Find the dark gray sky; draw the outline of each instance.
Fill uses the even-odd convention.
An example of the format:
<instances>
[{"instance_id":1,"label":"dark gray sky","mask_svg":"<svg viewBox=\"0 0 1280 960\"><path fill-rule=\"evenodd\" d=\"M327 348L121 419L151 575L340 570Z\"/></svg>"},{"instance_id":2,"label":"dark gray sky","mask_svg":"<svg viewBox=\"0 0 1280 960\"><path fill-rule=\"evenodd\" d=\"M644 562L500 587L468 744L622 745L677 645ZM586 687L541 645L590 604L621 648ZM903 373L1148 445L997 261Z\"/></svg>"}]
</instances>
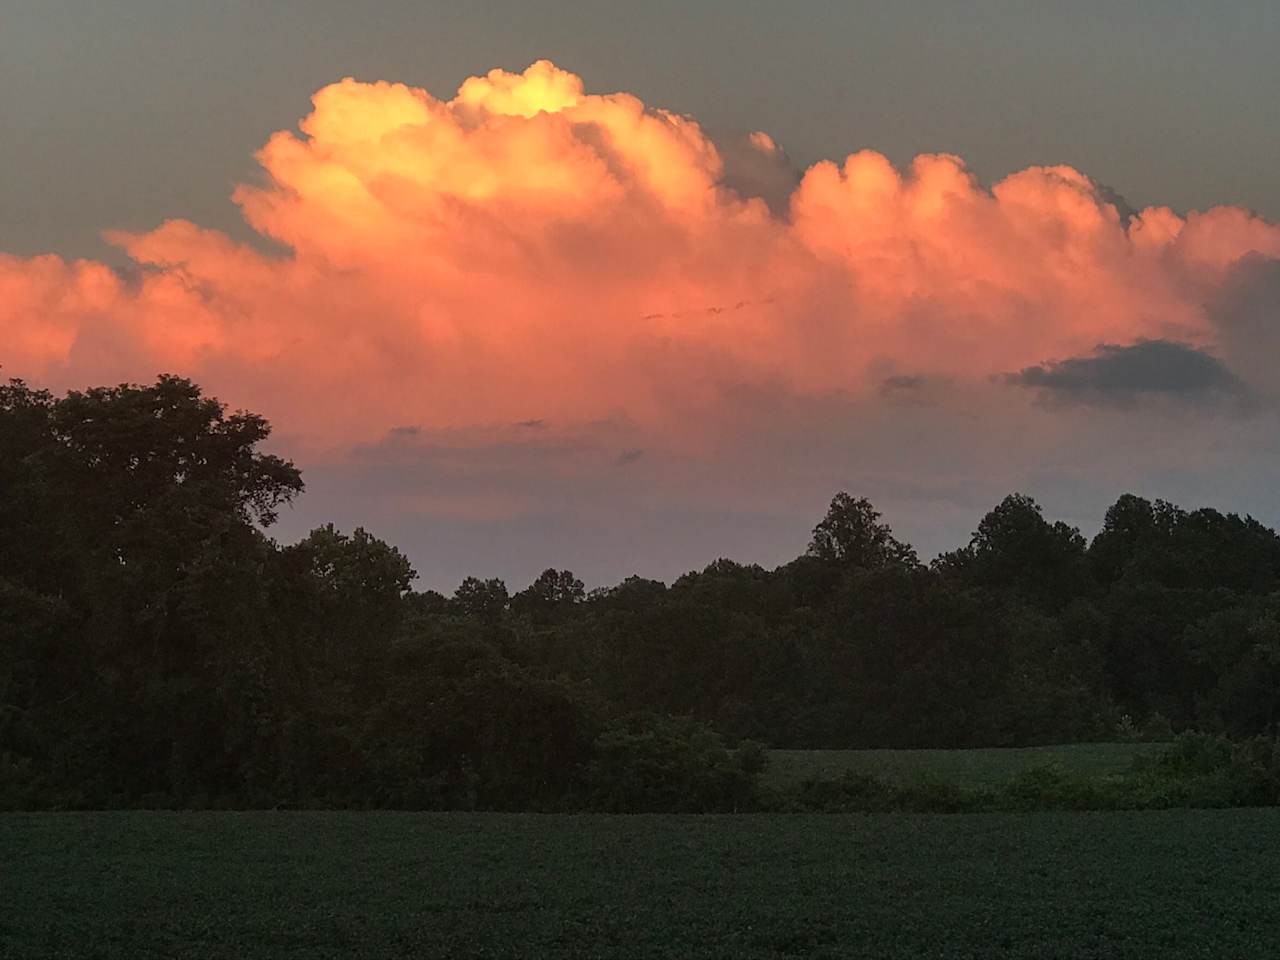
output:
<instances>
[{"instance_id":1,"label":"dark gray sky","mask_svg":"<svg viewBox=\"0 0 1280 960\"><path fill-rule=\"evenodd\" d=\"M447 97L464 78L496 66L517 70L544 56L583 76L590 90L622 90L728 130L763 129L782 142L801 165L871 146L900 164L918 152L953 151L988 181L1031 164L1071 163L1138 203L1163 202L1181 210L1230 203L1280 218L1280 57L1280 4L1270 0L1194 3L1183 0L1080 0L1070 3L929 0L897 3L648 0L644 3L500 2L233 0L0 0L0 251L24 255L47 252L121 259L97 239L102 228L146 229L177 215L248 238L228 197L234 183L256 174L251 151L306 112L309 94L341 76L404 81Z\"/></svg>"}]
</instances>

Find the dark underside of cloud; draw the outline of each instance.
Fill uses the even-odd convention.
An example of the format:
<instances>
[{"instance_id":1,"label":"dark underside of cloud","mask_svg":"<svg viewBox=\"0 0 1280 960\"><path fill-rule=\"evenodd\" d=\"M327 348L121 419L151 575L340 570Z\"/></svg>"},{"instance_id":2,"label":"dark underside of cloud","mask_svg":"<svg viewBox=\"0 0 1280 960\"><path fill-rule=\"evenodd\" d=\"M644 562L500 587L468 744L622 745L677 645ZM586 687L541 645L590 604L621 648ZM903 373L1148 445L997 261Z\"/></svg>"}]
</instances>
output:
<instances>
[{"instance_id":1,"label":"dark underside of cloud","mask_svg":"<svg viewBox=\"0 0 1280 960\"><path fill-rule=\"evenodd\" d=\"M1002 377L1006 383L1037 390L1040 401L1054 405L1082 405L1128 407L1147 398L1166 398L1199 407L1248 404L1250 392L1245 383L1214 356L1187 344L1168 340L1141 340L1130 345L1100 344L1090 355L1043 363Z\"/></svg>"}]
</instances>

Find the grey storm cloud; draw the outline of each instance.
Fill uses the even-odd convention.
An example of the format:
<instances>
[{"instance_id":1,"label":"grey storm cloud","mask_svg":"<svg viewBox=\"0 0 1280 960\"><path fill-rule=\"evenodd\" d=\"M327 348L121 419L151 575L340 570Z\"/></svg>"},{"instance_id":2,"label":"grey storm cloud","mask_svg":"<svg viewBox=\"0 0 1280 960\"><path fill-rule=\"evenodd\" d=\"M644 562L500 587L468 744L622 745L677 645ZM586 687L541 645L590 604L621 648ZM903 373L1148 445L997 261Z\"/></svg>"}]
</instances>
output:
<instances>
[{"instance_id":1,"label":"grey storm cloud","mask_svg":"<svg viewBox=\"0 0 1280 960\"><path fill-rule=\"evenodd\" d=\"M1101 344L1090 355L1043 363L1002 377L1005 383L1038 390L1043 401L1050 403L1113 406L1130 406L1142 399L1162 397L1202 406L1216 406L1226 402L1244 403L1250 399L1250 391L1243 381L1213 355L1184 343L1167 340L1141 340L1129 345Z\"/></svg>"}]
</instances>

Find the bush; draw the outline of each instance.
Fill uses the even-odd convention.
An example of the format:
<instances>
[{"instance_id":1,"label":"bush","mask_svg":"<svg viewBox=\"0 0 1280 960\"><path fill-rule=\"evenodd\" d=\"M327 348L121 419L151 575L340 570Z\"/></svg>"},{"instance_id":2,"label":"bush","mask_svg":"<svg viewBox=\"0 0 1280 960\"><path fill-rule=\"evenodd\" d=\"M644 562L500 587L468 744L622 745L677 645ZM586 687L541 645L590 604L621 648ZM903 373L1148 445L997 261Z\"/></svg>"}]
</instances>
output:
<instances>
[{"instance_id":1,"label":"bush","mask_svg":"<svg viewBox=\"0 0 1280 960\"><path fill-rule=\"evenodd\" d=\"M954 813L971 812L989 807L992 799L986 791L966 789L954 782L930 778L920 778L899 786L896 790L893 809L908 812Z\"/></svg>"},{"instance_id":2,"label":"bush","mask_svg":"<svg viewBox=\"0 0 1280 960\"><path fill-rule=\"evenodd\" d=\"M836 778L811 777L802 782L794 795L793 808L808 812L831 813L878 813L883 812L950 813L969 812L990 806L990 796L983 791L967 790L956 783L930 778L923 778L902 784L885 781L869 775L848 771Z\"/></svg>"},{"instance_id":3,"label":"bush","mask_svg":"<svg viewBox=\"0 0 1280 960\"><path fill-rule=\"evenodd\" d=\"M1018 774L1004 788L999 797L1006 808L1018 810L1066 809L1071 810L1100 809L1118 805L1114 795L1109 797L1099 784L1069 776L1055 764L1042 764L1030 768Z\"/></svg>"},{"instance_id":4,"label":"bush","mask_svg":"<svg viewBox=\"0 0 1280 960\"><path fill-rule=\"evenodd\" d=\"M1156 757L1139 763L1131 780L1131 789L1141 806L1230 807L1272 805L1280 801L1280 746L1274 738L1258 737L1242 741L1233 741L1214 734L1187 732L1180 735Z\"/></svg>"},{"instance_id":5,"label":"bush","mask_svg":"<svg viewBox=\"0 0 1280 960\"><path fill-rule=\"evenodd\" d=\"M595 741L587 775L587 807L606 812L734 812L759 808L758 778L768 759L763 747L747 740L730 750L717 733L696 721L648 715L638 715L610 722Z\"/></svg>"},{"instance_id":6,"label":"bush","mask_svg":"<svg viewBox=\"0 0 1280 960\"><path fill-rule=\"evenodd\" d=\"M848 771L838 778L811 777L802 782L796 799L800 808L805 811L831 813L844 812L882 812L892 810L894 801L894 788L875 777Z\"/></svg>"}]
</instances>

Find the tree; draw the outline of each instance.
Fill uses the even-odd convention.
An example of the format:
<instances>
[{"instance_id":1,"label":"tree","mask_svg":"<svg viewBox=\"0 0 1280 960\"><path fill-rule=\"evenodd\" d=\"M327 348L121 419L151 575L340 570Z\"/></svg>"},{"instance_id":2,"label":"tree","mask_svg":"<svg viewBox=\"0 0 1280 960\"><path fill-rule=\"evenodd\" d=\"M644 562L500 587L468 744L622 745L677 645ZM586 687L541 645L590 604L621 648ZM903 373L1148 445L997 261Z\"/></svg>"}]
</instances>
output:
<instances>
[{"instance_id":1,"label":"tree","mask_svg":"<svg viewBox=\"0 0 1280 960\"><path fill-rule=\"evenodd\" d=\"M567 570L559 571L549 567L541 573L529 587L512 597L512 609L530 616L540 622L565 612L574 604L582 602L586 596L583 582Z\"/></svg>"},{"instance_id":2,"label":"tree","mask_svg":"<svg viewBox=\"0 0 1280 960\"><path fill-rule=\"evenodd\" d=\"M1280 726L1280 536L1251 518L1124 496L1113 506L1089 550L1075 527L1046 520L1032 498L1012 494L982 518L969 544L925 568L865 499L837 494L804 556L771 571L722 559L666 585L638 577L589 593L570 571L549 568L512 598L502 580L467 577L452 597L410 591L414 570L401 551L360 528L346 534L327 524L283 548L263 530L303 486L293 465L259 451L269 427L253 414L231 414L187 381L163 376L155 385L96 388L60 398L11 380L0 392L0 806L182 804L406 806L564 809L586 803L610 809L732 809L751 804L760 751L729 748L736 736L753 736L792 748L1022 745L1103 736L1121 711L1248 738Z\"/></svg>"},{"instance_id":3,"label":"tree","mask_svg":"<svg viewBox=\"0 0 1280 960\"><path fill-rule=\"evenodd\" d=\"M197 547L238 526L273 524L279 508L303 490L300 474L291 463L256 449L271 433L264 418L243 412L227 416L224 406L186 379L163 376L152 386L123 385L71 393L57 400L16 380L0 391L0 448L5 492L22 505L21 514L0 511L7 541L41 543L40 562L20 567L19 577L51 579L59 593L109 571L112 590L123 580L149 584L172 581Z\"/></svg>"},{"instance_id":4,"label":"tree","mask_svg":"<svg viewBox=\"0 0 1280 960\"><path fill-rule=\"evenodd\" d=\"M293 576L305 578L305 583L297 585L308 597L305 608L296 615L308 623L308 645L317 649L312 654L329 659L329 675L343 677L347 683L357 683L365 701L377 697L388 648L398 636L411 608L405 600L416 573L401 551L359 528L349 535L337 531L332 524L326 524L283 552L283 561L293 567ZM359 702L351 707L357 711L365 705Z\"/></svg>"},{"instance_id":5,"label":"tree","mask_svg":"<svg viewBox=\"0 0 1280 960\"><path fill-rule=\"evenodd\" d=\"M1050 523L1044 519L1039 505L1029 496L1016 493L1007 496L981 520L968 546L940 557L933 566L945 575L959 578L962 582L1007 594L1016 594L1028 602L1059 607L1081 593L1084 581L1085 541L1077 529L1059 521Z\"/></svg>"},{"instance_id":6,"label":"tree","mask_svg":"<svg viewBox=\"0 0 1280 960\"><path fill-rule=\"evenodd\" d=\"M637 575L631 575L615 586L598 588L591 591L587 599L595 603L614 609L636 612L660 606L667 594L667 588L664 582L641 577Z\"/></svg>"},{"instance_id":7,"label":"tree","mask_svg":"<svg viewBox=\"0 0 1280 960\"><path fill-rule=\"evenodd\" d=\"M1124 494L1107 511L1100 531L1089 546L1088 557L1095 578L1104 583L1112 583L1120 577L1143 543L1151 537L1157 526L1157 514L1150 501L1131 494Z\"/></svg>"},{"instance_id":8,"label":"tree","mask_svg":"<svg viewBox=\"0 0 1280 960\"><path fill-rule=\"evenodd\" d=\"M266 419L244 411L227 416L224 404L203 396L200 388L186 379L162 375L153 386L124 385L71 392L53 405L50 421L52 444L43 451L46 464L67 482L82 482L97 498L111 498L116 509L181 500L186 507L199 506L204 514L225 513L240 520L269 526L277 517L277 508L303 490L300 474L291 463L255 449L271 434Z\"/></svg>"},{"instance_id":9,"label":"tree","mask_svg":"<svg viewBox=\"0 0 1280 960\"><path fill-rule=\"evenodd\" d=\"M808 553L818 559L848 567L875 569L886 567L916 567L919 563L917 554L911 546L896 539L888 525L880 522L880 514L866 498L854 498L842 491L833 498L826 515L814 529Z\"/></svg>"},{"instance_id":10,"label":"tree","mask_svg":"<svg viewBox=\"0 0 1280 960\"><path fill-rule=\"evenodd\" d=\"M507 587L501 579L494 578L483 580L472 576L464 579L453 595L454 604L460 614L465 617L489 621L497 620L507 608L509 598Z\"/></svg>"},{"instance_id":11,"label":"tree","mask_svg":"<svg viewBox=\"0 0 1280 960\"><path fill-rule=\"evenodd\" d=\"M305 556L313 573L330 589L337 592L399 598L407 592L416 574L409 562L397 548L373 536L359 526L351 534L343 534L331 523L315 529L293 548Z\"/></svg>"},{"instance_id":12,"label":"tree","mask_svg":"<svg viewBox=\"0 0 1280 960\"><path fill-rule=\"evenodd\" d=\"M301 476L291 463L257 450L271 430L263 418L247 413L226 414L225 408L189 381L163 375L153 386L124 385L71 392L59 399L14 380L0 390L0 503L19 509L0 509L0 541L15 548L0 551L0 576L32 594L58 598L63 614L56 648L75 659L78 670L55 676L41 703L60 704L57 716L45 716L50 730L75 730L54 740L64 760L43 756L45 767L62 771L79 795L126 796L166 790L181 782L203 792L226 784L228 760L217 741L232 728L226 713L240 689L255 640L253 619L263 611L261 573L270 546L256 527L274 522L278 509L302 490Z\"/></svg>"}]
</instances>

